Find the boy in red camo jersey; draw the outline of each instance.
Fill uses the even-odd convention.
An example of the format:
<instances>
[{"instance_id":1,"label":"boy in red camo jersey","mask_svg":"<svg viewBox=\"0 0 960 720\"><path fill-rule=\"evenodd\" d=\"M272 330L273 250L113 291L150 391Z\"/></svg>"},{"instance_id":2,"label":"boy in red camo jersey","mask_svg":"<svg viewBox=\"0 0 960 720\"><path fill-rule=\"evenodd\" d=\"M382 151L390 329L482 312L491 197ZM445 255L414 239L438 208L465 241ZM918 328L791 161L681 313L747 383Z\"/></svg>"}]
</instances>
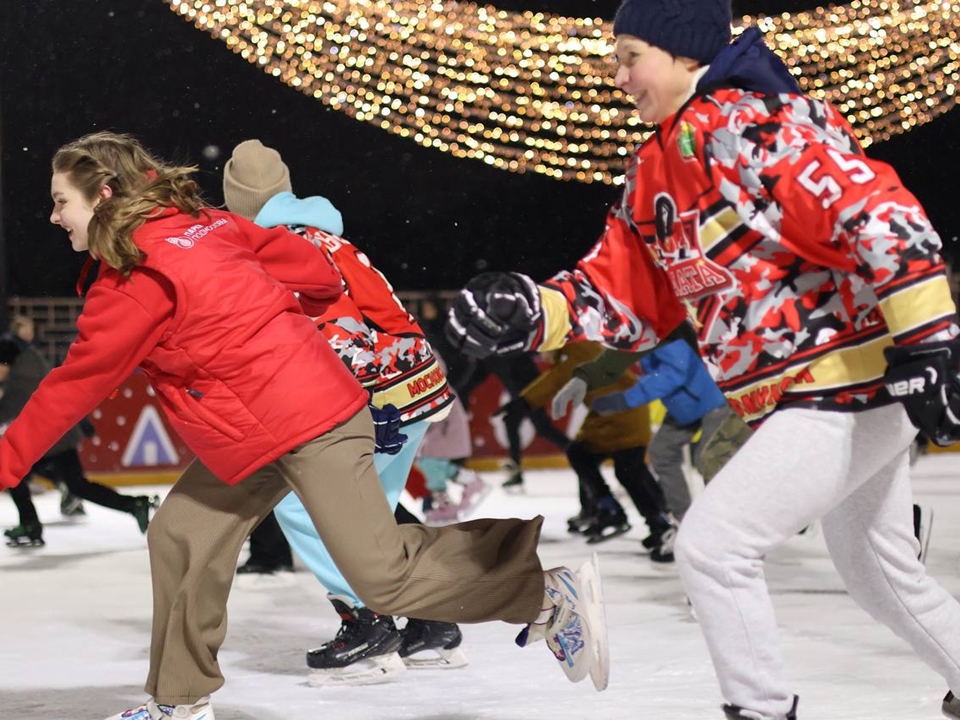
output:
<instances>
[{"instance_id":1,"label":"boy in red camo jersey","mask_svg":"<svg viewBox=\"0 0 960 720\"><path fill-rule=\"evenodd\" d=\"M633 99L641 121L657 127L628 168L622 200L611 209L601 241L575 268L539 285L519 273L489 273L474 278L453 305L448 333L464 350L477 354L554 348L587 337L624 350L646 350L670 335L687 313L696 324L701 352L732 406L756 431L692 506L677 537L676 556L684 584L698 615L730 718L795 719L797 700L784 678L774 613L763 575L763 556L819 517L831 556L852 597L902 638L954 689L960 691L960 605L924 571L913 535L907 453L918 426L940 444L960 438L960 397L956 312L943 271L939 239L918 203L889 166L866 158L851 128L834 107L802 94L787 69L751 27L730 45L730 13L724 0L625 0L615 19L617 86ZM944 700L944 714L960 718L960 705L951 691Z\"/></svg>"}]
</instances>

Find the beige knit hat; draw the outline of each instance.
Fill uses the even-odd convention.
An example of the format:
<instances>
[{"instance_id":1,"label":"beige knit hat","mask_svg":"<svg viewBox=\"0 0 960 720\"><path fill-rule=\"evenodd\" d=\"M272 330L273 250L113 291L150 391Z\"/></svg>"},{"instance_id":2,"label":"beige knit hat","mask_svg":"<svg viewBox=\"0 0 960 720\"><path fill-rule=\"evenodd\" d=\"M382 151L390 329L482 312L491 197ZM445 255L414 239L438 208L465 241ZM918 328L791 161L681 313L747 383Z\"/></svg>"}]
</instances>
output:
<instances>
[{"instance_id":1,"label":"beige knit hat","mask_svg":"<svg viewBox=\"0 0 960 720\"><path fill-rule=\"evenodd\" d=\"M223 181L224 198L228 210L252 221L270 198L279 193L292 191L288 168L276 150L266 147L258 140L247 140L235 146L231 158L225 163Z\"/></svg>"}]
</instances>

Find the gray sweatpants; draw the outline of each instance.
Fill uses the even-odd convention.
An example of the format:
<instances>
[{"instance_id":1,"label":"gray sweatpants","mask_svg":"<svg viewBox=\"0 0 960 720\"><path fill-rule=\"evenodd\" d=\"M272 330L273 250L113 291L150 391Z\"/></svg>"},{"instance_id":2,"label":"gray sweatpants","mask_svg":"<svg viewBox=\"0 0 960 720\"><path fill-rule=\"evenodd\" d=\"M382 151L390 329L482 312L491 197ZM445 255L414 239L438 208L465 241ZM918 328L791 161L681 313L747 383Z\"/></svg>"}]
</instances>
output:
<instances>
[{"instance_id":1,"label":"gray sweatpants","mask_svg":"<svg viewBox=\"0 0 960 720\"><path fill-rule=\"evenodd\" d=\"M486 519L436 528L419 525L397 525L373 464L373 422L365 408L350 420L279 458L232 487L221 482L199 461L190 465L168 494L151 523L148 534L154 597L153 627L147 691L159 704L188 704L218 689L224 682L216 657L227 630L226 605L240 550L249 533L291 488L297 493L341 573L366 606L379 613L452 622L478 622L497 619L513 623L532 622L540 613L545 582L536 549L542 520Z\"/></svg>"},{"instance_id":2,"label":"gray sweatpants","mask_svg":"<svg viewBox=\"0 0 960 720\"><path fill-rule=\"evenodd\" d=\"M773 608L764 579L763 562L766 553L818 518L832 559L853 600L911 645L918 656L941 675L956 694L960 689L960 604L928 575L917 557L920 548L913 534L912 501L908 470L908 448L916 433L900 404L857 413L840 413L801 409L782 409L769 418L712 481L690 509L681 526L675 550L682 581L696 611L725 700L779 720L790 709L793 691L785 681Z\"/></svg>"}]
</instances>

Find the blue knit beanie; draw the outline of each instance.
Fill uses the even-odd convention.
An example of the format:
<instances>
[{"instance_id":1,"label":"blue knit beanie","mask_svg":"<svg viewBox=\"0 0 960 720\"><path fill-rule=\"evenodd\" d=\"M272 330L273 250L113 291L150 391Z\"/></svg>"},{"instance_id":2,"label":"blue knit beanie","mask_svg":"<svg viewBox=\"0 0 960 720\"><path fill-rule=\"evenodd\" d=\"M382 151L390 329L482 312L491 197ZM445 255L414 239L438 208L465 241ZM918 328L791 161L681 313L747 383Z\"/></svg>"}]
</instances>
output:
<instances>
[{"instance_id":1,"label":"blue knit beanie","mask_svg":"<svg viewBox=\"0 0 960 720\"><path fill-rule=\"evenodd\" d=\"M731 37L731 13L729 0L624 0L617 12L614 21L614 35L628 34L638 38L675 56L691 58L703 65L709 64L720 51L729 44Z\"/></svg>"}]
</instances>

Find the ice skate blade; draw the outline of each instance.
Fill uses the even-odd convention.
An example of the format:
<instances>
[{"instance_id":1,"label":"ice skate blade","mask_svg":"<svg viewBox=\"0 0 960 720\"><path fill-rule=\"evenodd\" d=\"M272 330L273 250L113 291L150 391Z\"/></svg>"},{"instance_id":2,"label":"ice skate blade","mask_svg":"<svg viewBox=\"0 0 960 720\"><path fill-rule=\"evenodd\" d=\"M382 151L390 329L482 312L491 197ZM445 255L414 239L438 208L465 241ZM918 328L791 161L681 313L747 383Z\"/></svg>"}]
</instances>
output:
<instances>
[{"instance_id":1,"label":"ice skate blade","mask_svg":"<svg viewBox=\"0 0 960 720\"><path fill-rule=\"evenodd\" d=\"M390 682L393 678L406 672L407 667L397 652L388 655L378 656L360 661L343 668L317 669L311 669L308 675L308 683L313 687L328 687L369 685Z\"/></svg>"},{"instance_id":2,"label":"ice skate blade","mask_svg":"<svg viewBox=\"0 0 960 720\"><path fill-rule=\"evenodd\" d=\"M609 526L599 533L595 534L587 535L586 544L597 544L620 536L630 531L632 527L626 523L621 526Z\"/></svg>"},{"instance_id":3,"label":"ice skate blade","mask_svg":"<svg viewBox=\"0 0 960 720\"><path fill-rule=\"evenodd\" d=\"M403 662L410 670L435 669L457 669L469 665L465 654L460 647L449 649L441 648L423 651L414 655L403 658Z\"/></svg>"},{"instance_id":4,"label":"ice skate blade","mask_svg":"<svg viewBox=\"0 0 960 720\"><path fill-rule=\"evenodd\" d=\"M583 565L578 572L582 588L588 599L586 606L591 635L593 658L589 672L590 677L597 691L605 691L609 681L609 649L598 557L594 552L591 560Z\"/></svg>"}]
</instances>

